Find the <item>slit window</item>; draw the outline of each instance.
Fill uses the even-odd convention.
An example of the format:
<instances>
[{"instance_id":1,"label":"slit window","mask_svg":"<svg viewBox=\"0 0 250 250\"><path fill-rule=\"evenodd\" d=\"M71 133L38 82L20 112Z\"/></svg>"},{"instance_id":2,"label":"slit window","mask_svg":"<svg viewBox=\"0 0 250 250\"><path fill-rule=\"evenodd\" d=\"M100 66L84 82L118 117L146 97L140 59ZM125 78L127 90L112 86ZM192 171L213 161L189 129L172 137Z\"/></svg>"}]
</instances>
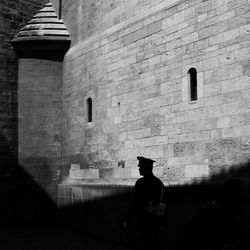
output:
<instances>
[{"instance_id":1,"label":"slit window","mask_svg":"<svg viewBox=\"0 0 250 250\"><path fill-rule=\"evenodd\" d=\"M190 91L190 101L194 101L197 100L197 72L195 68L192 68L188 70L189 75Z\"/></svg>"},{"instance_id":2,"label":"slit window","mask_svg":"<svg viewBox=\"0 0 250 250\"><path fill-rule=\"evenodd\" d=\"M92 122L92 100L93 99L89 98L87 100L87 109L88 121L89 123Z\"/></svg>"}]
</instances>

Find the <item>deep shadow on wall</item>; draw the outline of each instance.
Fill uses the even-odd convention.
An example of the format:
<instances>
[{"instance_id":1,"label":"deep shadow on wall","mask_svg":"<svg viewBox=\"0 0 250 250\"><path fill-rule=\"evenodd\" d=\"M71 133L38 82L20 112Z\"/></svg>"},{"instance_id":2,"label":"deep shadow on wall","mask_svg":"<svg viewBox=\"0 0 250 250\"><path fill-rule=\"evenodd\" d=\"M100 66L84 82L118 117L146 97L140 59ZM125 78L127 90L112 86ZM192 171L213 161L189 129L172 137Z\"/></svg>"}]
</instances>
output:
<instances>
[{"instance_id":1,"label":"deep shadow on wall","mask_svg":"<svg viewBox=\"0 0 250 250\"><path fill-rule=\"evenodd\" d=\"M0 193L1 197L0 204L0 226L8 226L30 224L44 224L46 225L57 220L57 208L49 196L45 192L33 179L18 163L17 159L5 140L4 136L0 135L0 140L1 144L0 149ZM44 166L44 171L46 171L46 166Z\"/></svg>"},{"instance_id":2,"label":"deep shadow on wall","mask_svg":"<svg viewBox=\"0 0 250 250\"><path fill-rule=\"evenodd\" d=\"M80 240L85 235L118 245L131 247L135 244L136 234L136 220L129 230L126 234L122 227L122 222L128 206L132 191L132 187L100 186L68 185L63 197L63 194L59 200L62 205L65 201L68 204L59 208L54 204L50 198L40 186L34 181L32 177L20 167L2 135L0 135L1 147L0 161L1 169L0 177L1 183L0 221L2 228L6 226L11 227L18 225L22 227L26 225L39 227L42 225L48 228L63 228L78 235ZM164 200L167 204L167 215L165 219L166 230L161 233L160 242L163 248L168 246L169 250L178 237L184 225L195 210L203 204L215 198L217 190L221 183L226 179L232 176L237 176L248 180L250 176L250 171L249 164L236 166L233 170L212 177L208 180L201 182L188 185L172 187L166 187ZM79 198L74 193L74 188L81 189L83 196ZM96 199L86 200L87 194L91 194Z\"/></svg>"},{"instance_id":3,"label":"deep shadow on wall","mask_svg":"<svg viewBox=\"0 0 250 250\"><path fill-rule=\"evenodd\" d=\"M74 228L82 235L89 234L102 240L131 247L135 245L136 237L136 219L132 224L130 230L126 233L122 227L122 223L131 195L132 187L102 186L67 185L64 189L59 192L59 201L61 205L70 204L60 208L60 216L67 226ZM218 189L224 181L232 177L242 178L249 182L250 172L250 165L248 163L234 166L233 170L222 172L211 177L210 179L197 182L189 185L165 187L165 193L164 200L167 205L167 214L165 218L165 230L161 232L160 239L160 243L163 249L167 247L170 249L179 238L178 238L188 220L198 208L212 200L216 197ZM114 193L112 195L101 198L87 201L86 198L91 196L96 197L101 191L104 197L105 194ZM250 213L247 218L250 218ZM82 197L78 194L81 193Z\"/></svg>"}]
</instances>

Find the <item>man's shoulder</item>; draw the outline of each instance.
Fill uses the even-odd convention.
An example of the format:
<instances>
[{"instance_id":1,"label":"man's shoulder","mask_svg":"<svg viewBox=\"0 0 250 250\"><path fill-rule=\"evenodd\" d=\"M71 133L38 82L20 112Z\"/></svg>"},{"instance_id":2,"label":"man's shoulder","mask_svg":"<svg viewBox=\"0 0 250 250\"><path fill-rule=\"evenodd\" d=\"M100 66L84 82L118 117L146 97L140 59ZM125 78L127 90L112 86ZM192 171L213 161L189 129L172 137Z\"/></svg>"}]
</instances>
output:
<instances>
[{"instance_id":1,"label":"man's shoulder","mask_svg":"<svg viewBox=\"0 0 250 250\"><path fill-rule=\"evenodd\" d=\"M153 175L149 177L143 177L137 180L135 184L136 186L141 185L143 185L149 183L153 183L158 185L162 185L160 186L164 185L162 181L157 177Z\"/></svg>"},{"instance_id":2,"label":"man's shoulder","mask_svg":"<svg viewBox=\"0 0 250 250\"><path fill-rule=\"evenodd\" d=\"M163 183L159 178L154 175L154 178L155 182L156 182L161 185L165 185Z\"/></svg>"},{"instance_id":3,"label":"man's shoulder","mask_svg":"<svg viewBox=\"0 0 250 250\"><path fill-rule=\"evenodd\" d=\"M140 178L136 181L135 186L137 186L141 184L145 181L143 176L142 178Z\"/></svg>"}]
</instances>

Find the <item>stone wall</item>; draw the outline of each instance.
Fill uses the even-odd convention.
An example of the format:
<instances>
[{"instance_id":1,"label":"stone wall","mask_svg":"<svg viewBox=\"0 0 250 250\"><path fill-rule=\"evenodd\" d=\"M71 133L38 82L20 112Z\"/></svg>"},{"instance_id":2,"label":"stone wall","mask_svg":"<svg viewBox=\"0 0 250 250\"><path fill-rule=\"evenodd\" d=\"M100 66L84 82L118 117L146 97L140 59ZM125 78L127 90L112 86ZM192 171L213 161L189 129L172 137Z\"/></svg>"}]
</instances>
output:
<instances>
[{"instance_id":1,"label":"stone wall","mask_svg":"<svg viewBox=\"0 0 250 250\"><path fill-rule=\"evenodd\" d=\"M61 111L62 63L48 60L30 59L19 59L18 102L18 142L18 158L21 165L32 177L36 183L49 193L54 198L57 194L57 185L61 180Z\"/></svg>"},{"instance_id":2,"label":"stone wall","mask_svg":"<svg viewBox=\"0 0 250 250\"><path fill-rule=\"evenodd\" d=\"M95 169L100 179L116 180L121 178L132 179L138 177L136 155L142 155L156 160L155 173L166 181L183 183L193 178L209 177L232 165L250 160L249 92L250 52L249 40L250 36L250 18L249 14L250 2L246 0L213 0L179 1L135 1L137 7L130 6L129 1L125 1L129 7L114 10L115 16L122 16L123 11L132 12L118 24L110 19L110 25L105 26L102 17L100 22L96 20L95 30L80 34L94 34L87 39L76 37L74 43L78 43L66 55L64 63L63 90L63 153L65 170L67 174L71 164L78 164L76 170L87 169L79 172L79 179L83 176L94 179L89 169ZM191 67L197 69L198 93L198 101L189 101L189 77L188 72ZM87 123L87 98L93 98L93 122ZM75 30L69 27L77 27L77 23L73 23L73 16L66 16L65 22L74 38ZM71 172L74 179L77 175Z\"/></svg>"},{"instance_id":3,"label":"stone wall","mask_svg":"<svg viewBox=\"0 0 250 250\"><path fill-rule=\"evenodd\" d=\"M135 21L139 19L152 11L152 9L160 9L166 5L166 1L164 0L107 0L103 1L99 0L92 1L72 0L62 0L62 17L71 33L72 43L75 44L88 39L92 36L98 34L102 33L103 31L113 27L117 25L121 25L129 20L134 20ZM52 0L53 5L57 10L58 13L59 0ZM176 2L176 0L168 0L167 5L170 5Z\"/></svg>"},{"instance_id":4,"label":"stone wall","mask_svg":"<svg viewBox=\"0 0 250 250\"><path fill-rule=\"evenodd\" d=\"M0 4L0 129L3 140L0 141L0 163L6 161L6 145L8 145L9 155L17 157L17 141L18 137L17 132L17 59L10 43L14 36L30 19L48 0L22 0L16 1L2 0Z\"/></svg>"}]
</instances>

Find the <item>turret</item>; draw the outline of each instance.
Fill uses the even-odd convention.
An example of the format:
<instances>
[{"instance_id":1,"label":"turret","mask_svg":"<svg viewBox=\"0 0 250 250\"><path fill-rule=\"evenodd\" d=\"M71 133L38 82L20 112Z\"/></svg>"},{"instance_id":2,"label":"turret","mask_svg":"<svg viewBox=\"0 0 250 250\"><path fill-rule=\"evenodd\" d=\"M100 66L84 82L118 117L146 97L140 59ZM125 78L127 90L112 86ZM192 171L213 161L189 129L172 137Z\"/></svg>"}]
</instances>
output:
<instances>
[{"instance_id":1,"label":"turret","mask_svg":"<svg viewBox=\"0 0 250 250\"><path fill-rule=\"evenodd\" d=\"M40 10L14 38L12 44L19 58L18 79L18 143L19 163L37 182L41 186L53 197L55 197L57 184L60 182L61 174L61 108L62 104L61 100L62 96L62 62L64 57L70 46L70 36L65 26L63 21L59 19L51 3L47 3L44 8Z\"/></svg>"}]
</instances>

